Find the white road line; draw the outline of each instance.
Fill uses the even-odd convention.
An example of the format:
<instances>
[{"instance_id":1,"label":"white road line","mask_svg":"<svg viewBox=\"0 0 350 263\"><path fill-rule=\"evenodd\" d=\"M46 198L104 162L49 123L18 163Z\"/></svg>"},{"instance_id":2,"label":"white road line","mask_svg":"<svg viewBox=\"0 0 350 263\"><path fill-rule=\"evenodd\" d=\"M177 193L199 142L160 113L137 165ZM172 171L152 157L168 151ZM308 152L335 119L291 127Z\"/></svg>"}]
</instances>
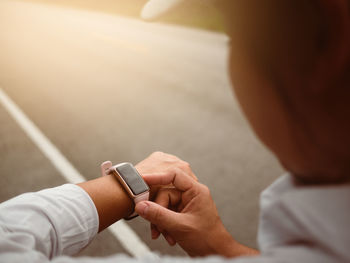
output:
<instances>
[{"instance_id":1,"label":"white road line","mask_svg":"<svg viewBox=\"0 0 350 263\"><path fill-rule=\"evenodd\" d=\"M57 170L68 182L73 184L85 181L87 181L68 160L64 156L56 147L24 113L0 87L0 102L17 123L34 143L50 161L55 166ZM149 248L143 243L135 232L122 220L121 220L116 223L108 228L108 229L119 241L126 251L127 251L132 255L137 258L152 254Z\"/></svg>"}]
</instances>

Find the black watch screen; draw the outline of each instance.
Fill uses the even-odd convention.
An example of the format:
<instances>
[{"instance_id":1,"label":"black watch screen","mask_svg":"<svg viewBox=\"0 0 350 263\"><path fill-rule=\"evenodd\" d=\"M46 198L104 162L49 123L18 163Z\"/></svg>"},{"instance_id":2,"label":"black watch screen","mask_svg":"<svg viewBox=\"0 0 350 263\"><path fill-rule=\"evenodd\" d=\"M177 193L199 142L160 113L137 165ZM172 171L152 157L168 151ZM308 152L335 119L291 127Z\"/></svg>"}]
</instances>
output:
<instances>
[{"instance_id":1,"label":"black watch screen","mask_svg":"<svg viewBox=\"0 0 350 263\"><path fill-rule=\"evenodd\" d=\"M138 172L131 164L127 163L125 163L115 168L118 173L129 187L133 193L134 195L138 195L149 190L149 188Z\"/></svg>"}]
</instances>

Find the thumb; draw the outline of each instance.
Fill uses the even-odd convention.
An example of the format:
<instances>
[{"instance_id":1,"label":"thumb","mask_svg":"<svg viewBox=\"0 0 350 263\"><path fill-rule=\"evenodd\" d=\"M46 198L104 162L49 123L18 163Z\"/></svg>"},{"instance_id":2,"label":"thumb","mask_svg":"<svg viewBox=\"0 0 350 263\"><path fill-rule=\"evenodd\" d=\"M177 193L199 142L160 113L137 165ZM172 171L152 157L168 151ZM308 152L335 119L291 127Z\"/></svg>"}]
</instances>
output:
<instances>
[{"instance_id":1,"label":"thumb","mask_svg":"<svg viewBox=\"0 0 350 263\"><path fill-rule=\"evenodd\" d=\"M140 216L154 224L164 229L168 229L174 227L174 226L179 220L178 221L179 214L161 206L153 202L147 201L142 201L144 202L140 202L136 205L135 210Z\"/></svg>"}]
</instances>

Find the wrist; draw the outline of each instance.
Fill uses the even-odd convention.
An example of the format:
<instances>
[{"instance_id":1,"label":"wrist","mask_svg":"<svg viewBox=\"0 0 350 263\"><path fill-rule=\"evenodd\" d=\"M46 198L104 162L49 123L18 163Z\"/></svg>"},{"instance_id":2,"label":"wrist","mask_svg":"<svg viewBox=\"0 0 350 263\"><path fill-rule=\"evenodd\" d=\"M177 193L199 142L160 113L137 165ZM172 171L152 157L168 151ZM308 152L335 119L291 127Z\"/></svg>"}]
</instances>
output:
<instances>
[{"instance_id":1,"label":"wrist","mask_svg":"<svg viewBox=\"0 0 350 263\"><path fill-rule=\"evenodd\" d=\"M81 187L89 194L95 205L98 213L99 219L99 232L106 228L117 221L129 215L133 212L134 208L134 203L117 180L113 175L108 175L94 180L91 180L77 185Z\"/></svg>"},{"instance_id":2,"label":"wrist","mask_svg":"<svg viewBox=\"0 0 350 263\"><path fill-rule=\"evenodd\" d=\"M214 252L214 254L220 255L224 257L230 258L242 256L251 256L259 254L259 252L258 251L245 246L236 241L231 235L225 228L221 222L220 223L216 229L214 234L212 236L211 241L211 245L212 249Z\"/></svg>"},{"instance_id":3,"label":"wrist","mask_svg":"<svg viewBox=\"0 0 350 263\"><path fill-rule=\"evenodd\" d=\"M209 236L210 238L209 245L214 254L219 255L226 257L232 257L232 250L236 244L235 245L236 242L228 232L220 221L213 231L211 235Z\"/></svg>"}]
</instances>

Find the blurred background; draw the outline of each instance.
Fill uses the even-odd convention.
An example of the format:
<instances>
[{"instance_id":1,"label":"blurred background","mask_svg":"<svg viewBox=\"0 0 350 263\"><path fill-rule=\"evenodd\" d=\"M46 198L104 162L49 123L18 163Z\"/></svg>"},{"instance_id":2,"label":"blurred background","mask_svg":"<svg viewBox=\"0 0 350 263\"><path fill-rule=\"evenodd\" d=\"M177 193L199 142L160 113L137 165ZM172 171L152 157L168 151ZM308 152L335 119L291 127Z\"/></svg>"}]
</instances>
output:
<instances>
[{"instance_id":1,"label":"blurred background","mask_svg":"<svg viewBox=\"0 0 350 263\"><path fill-rule=\"evenodd\" d=\"M209 186L225 226L236 239L249 246L256 247L256 234L258 219L258 201L260 192L283 172L275 158L255 137L240 110L231 88L228 76L228 42L222 17L217 9L206 2L198 0L189 0L179 6L171 13L152 23L143 21L138 17L146 0L103 0L99 1L65 0L46 0L28 1L0 0L0 87L85 178L92 179L99 176L99 166L102 161L110 160L114 163L128 161L135 164L156 150L174 154L189 162L200 181ZM67 182L44 154L11 116L4 105L0 102L0 202L22 193L60 185ZM170 248L162 238L152 242L148 224L138 217L127 224L150 250L169 255L185 255L179 247ZM104 256L116 253L129 253L109 231L103 231L92 244L78 255Z\"/></svg>"},{"instance_id":2,"label":"blurred background","mask_svg":"<svg viewBox=\"0 0 350 263\"><path fill-rule=\"evenodd\" d=\"M174 24L198 28L214 31L224 31L224 21L220 11L216 9L215 5L211 4L210 0L188 0L174 7L171 12L169 12L162 16L157 18L157 22L170 24ZM107 14L123 16L139 19L141 10L148 1L146 0L131 0L127 1L121 0L104 0L100 1L92 0L49 0L51 1L43 0L34 0L30 2L41 3L84 10L89 10L95 12L102 12Z\"/></svg>"}]
</instances>

